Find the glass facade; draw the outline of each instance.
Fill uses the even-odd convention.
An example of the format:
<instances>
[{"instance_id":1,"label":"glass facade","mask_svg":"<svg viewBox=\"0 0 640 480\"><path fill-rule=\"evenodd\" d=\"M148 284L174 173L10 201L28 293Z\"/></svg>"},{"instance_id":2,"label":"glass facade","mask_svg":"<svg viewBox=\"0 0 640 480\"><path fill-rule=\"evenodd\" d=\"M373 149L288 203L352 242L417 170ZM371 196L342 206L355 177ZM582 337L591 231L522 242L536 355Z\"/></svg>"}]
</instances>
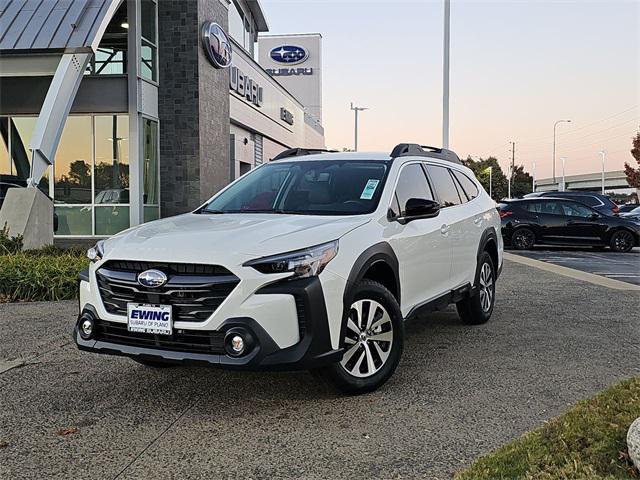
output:
<instances>
[{"instance_id":1,"label":"glass facade","mask_svg":"<svg viewBox=\"0 0 640 480\"><path fill-rule=\"evenodd\" d=\"M107 27L96 52L90 61L86 74L93 75L123 75L127 73L127 43L129 26L128 22L127 7L127 2L123 2L117 11Z\"/></svg>"},{"instance_id":2,"label":"glass facade","mask_svg":"<svg viewBox=\"0 0 640 480\"><path fill-rule=\"evenodd\" d=\"M155 0L141 0L141 59L140 68L142 77L153 81L157 81L157 7Z\"/></svg>"},{"instance_id":3,"label":"glass facade","mask_svg":"<svg viewBox=\"0 0 640 480\"><path fill-rule=\"evenodd\" d=\"M229 33L233 39L239 43L252 57L254 56L255 44L257 40L257 29L254 21L250 14L243 11L238 2L234 0L229 7Z\"/></svg>"}]
</instances>

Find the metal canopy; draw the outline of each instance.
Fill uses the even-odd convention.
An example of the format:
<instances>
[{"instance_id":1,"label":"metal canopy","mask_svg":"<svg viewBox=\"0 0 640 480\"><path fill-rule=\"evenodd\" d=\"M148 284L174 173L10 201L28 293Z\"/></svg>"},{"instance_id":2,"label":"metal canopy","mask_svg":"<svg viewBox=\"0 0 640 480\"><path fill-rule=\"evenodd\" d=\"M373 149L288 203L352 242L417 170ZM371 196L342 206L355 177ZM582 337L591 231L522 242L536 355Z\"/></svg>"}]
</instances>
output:
<instances>
[{"instance_id":1,"label":"metal canopy","mask_svg":"<svg viewBox=\"0 0 640 480\"><path fill-rule=\"evenodd\" d=\"M47 53L55 54L74 53L94 53L109 21L122 0L0 0L0 54L24 54Z\"/></svg>"}]
</instances>

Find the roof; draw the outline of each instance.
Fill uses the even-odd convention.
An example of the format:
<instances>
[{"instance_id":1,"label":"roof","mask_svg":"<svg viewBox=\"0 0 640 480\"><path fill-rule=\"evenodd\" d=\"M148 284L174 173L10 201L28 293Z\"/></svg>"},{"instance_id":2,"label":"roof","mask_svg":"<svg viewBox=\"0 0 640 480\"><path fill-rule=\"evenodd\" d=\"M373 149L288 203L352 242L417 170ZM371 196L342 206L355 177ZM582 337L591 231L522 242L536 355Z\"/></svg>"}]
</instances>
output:
<instances>
[{"instance_id":1,"label":"roof","mask_svg":"<svg viewBox=\"0 0 640 480\"><path fill-rule=\"evenodd\" d=\"M262 7L259 0L247 0L247 4L256 23L257 28L258 32L265 32L269 31L268 24Z\"/></svg>"},{"instance_id":2,"label":"roof","mask_svg":"<svg viewBox=\"0 0 640 480\"><path fill-rule=\"evenodd\" d=\"M109 21L122 0L0 0L0 53L91 53L99 42Z\"/></svg>"}]
</instances>

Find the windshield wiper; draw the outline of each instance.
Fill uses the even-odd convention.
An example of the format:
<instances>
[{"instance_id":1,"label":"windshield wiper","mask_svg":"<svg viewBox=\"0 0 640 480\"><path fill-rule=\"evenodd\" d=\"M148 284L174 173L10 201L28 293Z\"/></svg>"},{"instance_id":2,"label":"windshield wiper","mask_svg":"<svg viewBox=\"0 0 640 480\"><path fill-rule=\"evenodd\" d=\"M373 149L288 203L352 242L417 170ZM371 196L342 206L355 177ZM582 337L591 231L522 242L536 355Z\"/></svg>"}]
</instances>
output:
<instances>
[{"instance_id":1,"label":"windshield wiper","mask_svg":"<svg viewBox=\"0 0 640 480\"><path fill-rule=\"evenodd\" d=\"M219 215L228 213L220 210L208 210L204 209L199 212L201 214L206 214Z\"/></svg>"}]
</instances>

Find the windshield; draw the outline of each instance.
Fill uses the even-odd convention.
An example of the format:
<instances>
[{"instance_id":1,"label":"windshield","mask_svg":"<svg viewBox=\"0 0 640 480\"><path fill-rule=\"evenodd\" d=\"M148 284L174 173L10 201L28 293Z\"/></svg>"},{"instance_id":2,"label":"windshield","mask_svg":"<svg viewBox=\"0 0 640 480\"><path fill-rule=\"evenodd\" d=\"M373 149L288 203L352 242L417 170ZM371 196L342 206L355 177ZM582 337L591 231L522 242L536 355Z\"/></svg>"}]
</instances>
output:
<instances>
[{"instance_id":1,"label":"windshield","mask_svg":"<svg viewBox=\"0 0 640 480\"><path fill-rule=\"evenodd\" d=\"M355 215L371 213L376 209L383 189L388 167L387 162L379 161L334 161L275 162L260 167L242 178L207 204L199 213L277 213L315 215Z\"/></svg>"}]
</instances>

